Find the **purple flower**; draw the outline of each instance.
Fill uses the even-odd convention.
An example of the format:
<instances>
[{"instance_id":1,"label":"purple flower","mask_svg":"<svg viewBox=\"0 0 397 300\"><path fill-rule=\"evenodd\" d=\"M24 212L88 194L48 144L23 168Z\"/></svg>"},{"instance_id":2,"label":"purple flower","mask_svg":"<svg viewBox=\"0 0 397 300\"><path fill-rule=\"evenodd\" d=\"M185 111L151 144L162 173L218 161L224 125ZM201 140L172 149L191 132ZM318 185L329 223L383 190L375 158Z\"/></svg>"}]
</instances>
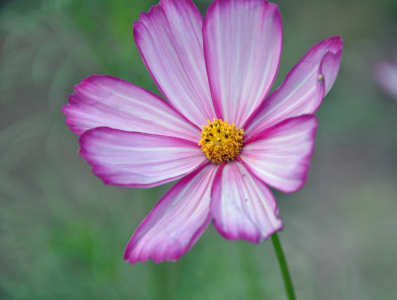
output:
<instances>
[{"instance_id":1,"label":"purple flower","mask_svg":"<svg viewBox=\"0 0 397 300\"><path fill-rule=\"evenodd\" d=\"M75 94L69 96L70 103L63 108L67 123L72 131L80 135L81 154L92 167L93 172L107 184L144 188L155 186L181 178L159 202L136 230L125 251L125 259L131 263L144 262L150 258L156 263L166 260L175 261L190 249L211 221L222 236L230 240L243 239L255 243L262 241L283 228L275 199L268 186L287 193L298 191L306 182L310 159L313 152L317 120L314 114L333 84L338 72L343 44L341 37L332 37L315 45L290 72L281 87L267 96L277 73L282 48L282 29L280 13L277 6L264 0L216 0L210 6L204 20L191 0L163 0L147 13L142 13L139 20L133 24L134 37L146 66L168 103L148 91L117 78L100 75L90 76L75 87Z\"/></svg>"},{"instance_id":2,"label":"purple flower","mask_svg":"<svg viewBox=\"0 0 397 300\"><path fill-rule=\"evenodd\" d=\"M381 62L376 66L375 73L375 79L380 87L388 94L393 97L397 99L397 54L394 61L395 62Z\"/></svg>"}]
</instances>

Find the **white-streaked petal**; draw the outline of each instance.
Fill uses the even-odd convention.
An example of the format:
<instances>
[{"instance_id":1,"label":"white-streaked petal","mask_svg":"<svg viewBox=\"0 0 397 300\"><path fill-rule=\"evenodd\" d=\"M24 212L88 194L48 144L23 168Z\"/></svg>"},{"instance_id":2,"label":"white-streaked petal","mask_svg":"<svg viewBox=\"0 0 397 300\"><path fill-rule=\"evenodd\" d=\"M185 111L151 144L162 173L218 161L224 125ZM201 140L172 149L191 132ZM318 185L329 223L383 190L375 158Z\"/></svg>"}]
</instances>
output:
<instances>
[{"instance_id":1,"label":"white-streaked petal","mask_svg":"<svg viewBox=\"0 0 397 300\"><path fill-rule=\"evenodd\" d=\"M64 106L62 110L66 117L66 124L70 127L72 131L79 135L88 130L97 127L108 127L116 129L154 134L159 134L186 139L197 142L200 138L200 130L191 124L165 102L150 92L123 80L111 76L99 75L93 75L83 80L80 84L75 86L75 93L69 96L69 104Z\"/></svg>"},{"instance_id":2,"label":"white-streaked petal","mask_svg":"<svg viewBox=\"0 0 397 300\"><path fill-rule=\"evenodd\" d=\"M199 128L215 117L215 114L211 99L203 52L202 29L202 16L191 0L162 0L159 5L153 6L148 13L142 13L139 20L134 23L134 37L143 59L149 71L162 93L171 104L189 120Z\"/></svg>"},{"instance_id":3,"label":"white-streaked petal","mask_svg":"<svg viewBox=\"0 0 397 300\"><path fill-rule=\"evenodd\" d=\"M287 76L283 84L266 99L243 127L246 133L252 135L272 126L286 119L306 114L313 114L319 107L325 94L327 94L335 80L339 70L340 63L343 46L343 42L339 36L332 37L313 46L290 72Z\"/></svg>"},{"instance_id":4,"label":"white-streaked petal","mask_svg":"<svg viewBox=\"0 0 397 300\"><path fill-rule=\"evenodd\" d=\"M250 174L250 173L239 161L235 161L222 165L219 169L215 177L212 191L211 210L211 214L213 218L213 222L218 232L224 237L229 240L244 239L251 242L256 243L268 238L275 232L281 230L283 226L281 219L278 216L278 207L275 199L268 187L262 182Z\"/></svg>"},{"instance_id":5,"label":"white-streaked petal","mask_svg":"<svg viewBox=\"0 0 397 300\"><path fill-rule=\"evenodd\" d=\"M129 187L150 187L159 185L179 178L192 171L205 161L207 160L197 143L177 138L165 136L133 132L129 132L117 130L105 127L100 127L85 132L80 138L79 142L81 147L79 154L86 159L88 163L92 166L93 173L99 177L107 184Z\"/></svg>"},{"instance_id":6,"label":"white-streaked petal","mask_svg":"<svg viewBox=\"0 0 397 300\"><path fill-rule=\"evenodd\" d=\"M216 0L211 4L205 17L203 31L205 57L213 101L218 118L222 119L241 127L254 110L258 107L269 91L276 75L280 59L282 42L282 31L281 18L277 5L269 3L265 0L246 0L242 1L224 0Z\"/></svg>"},{"instance_id":7,"label":"white-streaked petal","mask_svg":"<svg viewBox=\"0 0 397 300\"><path fill-rule=\"evenodd\" d=\"M278 124L259 133L245 141L240 157L247 167L247 169L260 179L267 184L283 192L290 193L299 190L307 182L307 174L314 149L314 141L318 123L315 115L305 115L299 117L288 119Z\"/></svg>"},{"instance_id":8,"label":"white-streaked petal","mask_svg":"<svg viewBox=\"0 0 397 300\"><path fill-rule=\"evenodd\" d=\"M156 264L165 260L174 261L178 259L190 249L201 235L210 222L211 218L209 212L211 186L218 166L214 164L207 164L188 175L179 181L160 201L153 209L141 224L136 231L129 242L125 251L124 259L132 264L139 262L144 262L151 258Z\"/></svg>"}]
</instances>

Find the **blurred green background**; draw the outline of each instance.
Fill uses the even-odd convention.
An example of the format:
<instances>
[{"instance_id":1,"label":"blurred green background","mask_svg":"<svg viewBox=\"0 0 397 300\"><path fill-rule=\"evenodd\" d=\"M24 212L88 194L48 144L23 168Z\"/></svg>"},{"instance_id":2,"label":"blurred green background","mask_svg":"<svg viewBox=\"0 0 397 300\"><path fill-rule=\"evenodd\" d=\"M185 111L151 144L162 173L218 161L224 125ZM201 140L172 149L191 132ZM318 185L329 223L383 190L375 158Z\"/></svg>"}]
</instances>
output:
<instances>
[{"instance_id":1,"label":"blurred green background","mask_svg":"<svg viewBox=\"0 0 397 300\"><path fill-rule=\"evenodd\" d=\"M123 251L129 239L141 221L172 184L144 190L106 186L92 174L87 163L77 155L78 138L64 123L65 119L61 110L73 88L82 79L94 73L113 75L159 93L142 62L133 39L131 27L141 11L148 11L158 0L14 0L1 2L0 19L0 299L286 299L276 258L270 240L257 245L242 241L230 242L220 237L211 225L191 250L176 263L167 262L157 265L150 261L132 266L123 261ZM320 123L308 183L300 192L287 195L275 192L285 226L280 236L290 268L298 299L365 299L396 300L397 294L397 100L385 94L374 82L374 68L381 60L391 60L397 50L397 0L306 0L294 1L275 1L279 6L283 20L284 40L280 69L275 85L279 85L296 62L317 42L334 35L342 35L345 45L339 76L317 114ZM211 0L194 0L203 16Z\"/></svg>"}]
</instances>

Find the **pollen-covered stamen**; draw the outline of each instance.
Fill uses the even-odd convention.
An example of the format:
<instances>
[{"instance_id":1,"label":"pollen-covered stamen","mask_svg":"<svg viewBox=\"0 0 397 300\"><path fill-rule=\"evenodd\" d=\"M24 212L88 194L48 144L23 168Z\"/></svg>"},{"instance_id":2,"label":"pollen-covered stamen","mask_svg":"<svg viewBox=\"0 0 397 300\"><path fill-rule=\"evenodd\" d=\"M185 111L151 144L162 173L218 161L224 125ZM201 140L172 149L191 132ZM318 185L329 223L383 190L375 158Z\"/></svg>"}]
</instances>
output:
<instances>
[{"instance_id":1,"label":"pollen-covered stamen","mask_svg":"<svg viewBox=\"0 0 397 300\"><path fill-rule=\"evenodd\" d=\"M240 152L242 148L242 145L244 130L236 127L234 123L229 125L227 121L223 121L220 119L215 119L214 117L213 122L208 121L208 126L203 125L203 129L201 133L201 139L199 143L203 152L207 157L211 161L219 164L226 161L234 160Z\"/></svg>"}]
</instances>

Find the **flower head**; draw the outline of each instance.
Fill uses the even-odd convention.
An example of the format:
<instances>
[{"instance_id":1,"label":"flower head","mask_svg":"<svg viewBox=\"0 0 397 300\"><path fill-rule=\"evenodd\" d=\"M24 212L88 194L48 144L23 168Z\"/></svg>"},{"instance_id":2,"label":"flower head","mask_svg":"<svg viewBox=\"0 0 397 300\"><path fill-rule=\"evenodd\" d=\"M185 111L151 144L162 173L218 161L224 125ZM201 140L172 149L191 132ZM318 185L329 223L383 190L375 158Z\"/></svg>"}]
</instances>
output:
<instances>
[{"instance_id":1,"label":"flower head","mask_svg":"<svg viewBox=\"0 0 397 300\"><path fill-rule=\"evenodd\" d=\"M159 5L153 6L148 13L143 13L133 27L134 37L143 60L160 90L168 102L141 88L117 78L100 75L90 76L75 87L75 93L69 96L69 104L63 108L67 123L74 132L80 135L80 153L92 167L93 172L107 184L129 187L152 187L181 178L151 211L133 235L125 251L125 259L131 263L143 262L151 258L156 262L176 260L190 249L212 220L219 234L230 240L243 239L257 244L283 228L275 199L270 190L270 186L287 193L295 192L306 183L310 159L313 152L317 120L314 114L333 84L338 72L343 44L340 37L332 37L315 45L296 65L279 88L268 95L278 69L282 42L282 30L280 14L277 6L264 0L216 0L210 6L204 20L191 0L161 0Z\"/></svg>"},{"instance_id":2,"label":"flower head","mask_svg":"<svg viewBox=\"0 0 397 300\"><path fill-rule=\"evenodd\" d=\"M218 120L214 118L212 123L208 119L208 126L203 125L203 129L201 133L201 139L199 143L203 152L207 157L211 161L218 164L232 160L234 160L240 152L242 148L243 142L243 138L244 130L236 128L234 123L230 125L227 121Z\"/></svg>"}]
</instances>

